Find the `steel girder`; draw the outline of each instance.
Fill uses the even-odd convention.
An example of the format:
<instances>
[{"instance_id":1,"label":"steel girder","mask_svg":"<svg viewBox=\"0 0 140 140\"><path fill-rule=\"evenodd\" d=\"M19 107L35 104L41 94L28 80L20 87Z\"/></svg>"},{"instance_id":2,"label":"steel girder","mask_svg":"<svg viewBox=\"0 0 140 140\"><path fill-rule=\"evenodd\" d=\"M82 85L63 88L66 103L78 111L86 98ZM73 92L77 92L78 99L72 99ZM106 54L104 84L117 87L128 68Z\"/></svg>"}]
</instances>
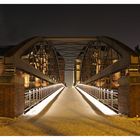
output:
<instances>
[{"instance_id":1,"label":"steel girder","mask_svg":"<svg viewBox=\"0 0 140 140\"><path fill-rule=\"evenodd\" d=\"M108 37L102 36L100 37L96 37L96 38L93 42L93 43L96 42L102 42L111 48L116 52L120 55L118 56L120 56L118 61L110 65L109 65L97 74L90 76L90 78L88 80L82 81L84 84L87 84L93 81L95 81L104 77L122 70L126 68L130 65L130 56L131 54L135 54L135 52L125 45L118 41ZM90 53L88 51L91 46L90 43L85 50L84 56L82 60L82 63L81 67L82 69L81 76L84 75L85 69L84 71L84 67L86 67L83 63L85 61L86 57L87 54L88 56L91 55L86 53ZM89 65L91 64L86 64Z\"/></svg>"},{"instance_id":2,"label":"steel girder","mask_svg":"<svg viewBox=\"0 0 140 140\"><path fill-rule=\"evenodd\" d=\"M35 45L41 43L49 43L45 41L47 40L43 40L45 39L41 37L36 37L34 38L30 39L32 40L27 40L27 43L26 41L15 47L11 50L8 51L5 57L5 64L12 64L18 69L28 73L37 77L43 80L47 81L51 83L56 83L58 82L52 79L47 75L42 72L41 70L36 68L32 65L26 61L24 61L21 57L26 54L30 53ZM51 64L49 68L50 68L49 72L50 71L54 70L55 71L54 75L58 75L56 77L58 81L59 79L59 69L58 64L57 55L54 48L48 44L49 49L50 53L49 56L50 54L50 64ZM53 67L56 66L56 68L55 69L51 68Z\"/></svg>"}]
</instances>

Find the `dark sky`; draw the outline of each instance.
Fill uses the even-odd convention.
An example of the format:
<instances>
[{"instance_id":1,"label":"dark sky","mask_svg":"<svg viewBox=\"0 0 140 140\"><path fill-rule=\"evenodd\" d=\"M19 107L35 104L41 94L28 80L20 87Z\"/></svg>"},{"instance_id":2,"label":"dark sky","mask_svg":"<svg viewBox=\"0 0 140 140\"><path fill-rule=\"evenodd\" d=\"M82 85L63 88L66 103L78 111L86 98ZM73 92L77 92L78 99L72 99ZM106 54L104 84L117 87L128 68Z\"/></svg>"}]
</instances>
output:
<instances>
[{"instance_id":1,"label":"dark sky","mask_svg":"<svg viewBox=\"0 0 140 140\"><path fill-rule=\"evenodd\" d=\"M6 45L18 43L27 38L38 35L51 36L87 36L106 35L112 37L121 41L131 47L133 47L140 43L140 5L96 5L91 5L0 5L0 45Z\"/></svg>"}]
</instances>

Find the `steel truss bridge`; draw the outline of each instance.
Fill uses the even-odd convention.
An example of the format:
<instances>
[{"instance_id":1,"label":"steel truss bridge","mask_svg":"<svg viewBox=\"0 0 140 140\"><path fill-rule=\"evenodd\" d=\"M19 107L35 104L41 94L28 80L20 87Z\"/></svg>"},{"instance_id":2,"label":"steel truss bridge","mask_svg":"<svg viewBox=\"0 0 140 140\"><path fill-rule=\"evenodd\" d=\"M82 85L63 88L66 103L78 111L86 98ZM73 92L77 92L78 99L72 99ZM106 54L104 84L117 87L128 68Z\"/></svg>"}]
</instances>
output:
<instances>
[{"instance_id":1,"label":"steel truss bridge","mask_svg":"<svg viewBox=\"0 0 140 140\"><path fill-rule=\"evenodd\" d=\"M138 116L140 115L140 107L139 109L140 101L140 95L139 91L140 83L140 58L138 54L134 51L124 44L112 38L104 36L97 36L93 37L36 37L30 38L24 41L19 44L14 46L10 46L0 47L0 105L0 116L4 116L13 117L18 116L24 113L60 88L65 87L65 71L74 71L74 85L81 89L118 113L125 114L131 117Z\"/></svg>"}]
</instances>

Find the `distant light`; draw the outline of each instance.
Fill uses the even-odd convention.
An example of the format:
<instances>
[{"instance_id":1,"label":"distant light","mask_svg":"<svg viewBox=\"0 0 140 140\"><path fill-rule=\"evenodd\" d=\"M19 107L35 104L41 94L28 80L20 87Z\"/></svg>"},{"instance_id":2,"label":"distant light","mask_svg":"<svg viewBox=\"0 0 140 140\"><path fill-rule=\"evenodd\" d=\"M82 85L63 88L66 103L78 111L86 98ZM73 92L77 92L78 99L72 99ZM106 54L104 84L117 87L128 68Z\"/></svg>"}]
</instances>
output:
<instances>
[{"instance_id":1,"label":"distant light","mask_svg":"<svg viewBox=\"0 0 140 140\"><path fill-rule=\"evenodd\" d=\"M24 87L27 87L25 88L29 87L29 85L30 75L26 73L23 74L24 80Z\"/></svg>"},{"instance_id":2,"label":"distant light","mask_svg":"<svg viewBox=\"0 0 140 140\"><path fill-rule=\"evenodd\" d=\"M25 112L24 116L34 116L41 112L50 102L51 101L61 92L64 87L62 87L48 97L41 102L37 105L31 109L26 113Z\"/></svg>"},{"instance_id":3,"label":"distant light","mask_svg":"<svg viewBox=\"0 0 140 140\"><path fill-rule=\"evenodd\" d=\"M80 87L76 87L88 100L92 103L103 113L107 115L117 115L117 113L116 113L112 110L100 102L90 95L84 91L79 88Z\"/></svg>"}]
</instances>

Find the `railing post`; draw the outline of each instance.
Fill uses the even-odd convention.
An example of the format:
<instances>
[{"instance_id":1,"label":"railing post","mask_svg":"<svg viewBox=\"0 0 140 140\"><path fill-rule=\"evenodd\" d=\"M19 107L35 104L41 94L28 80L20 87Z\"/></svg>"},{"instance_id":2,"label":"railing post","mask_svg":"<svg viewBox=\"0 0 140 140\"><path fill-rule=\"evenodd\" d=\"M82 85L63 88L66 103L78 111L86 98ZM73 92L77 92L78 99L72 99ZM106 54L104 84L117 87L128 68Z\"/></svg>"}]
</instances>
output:
<instances>
[{"instance_id":1,"label":"railing post","mask_svg":"<svg viewBox=\"0 0 140 140\"><path fill-rule=\"evenodd\" d=\"M31 104L31 91L29 90L28 94L29 93L28 97L29 101L29 107Z\"/></svg>"},{"instance_id":2,"label":"railing post","mask_svg":"<svg viewBox=\"0 0 140 140\"><path fill-rule=\"evenodd\" d=\"M107 90L107 96L106 94L107 98L107 104L109 104L109 96L110 92L111 91Z\"/></svg>"},{"instance_id":3,"label":"railing post","mask_svg":"<svg viewBox=\"0 0 140 140\"><path fill-rule=\"evenodd\" d=\"M113 107L113 92L111 95L111 107Z\"/></svg>"},{"instance_id":4,"label":"railing post","mask_svg":"<svg viewBox=\"0 0 140 140\"><path fill-rule=\"evenodd\" d=\"M105 103L105 99L106 89L104 89L104 95L103 100L104 98L103 102Z\"/></svg>"},{"instance_id":5,"label":"railing post","mask_svg":"<svg viewBox=\"0 0 140 140\"><path fill-rule=\"evenodd\" d=\"M39 100L41 100L41 88L39 88Z\"/></svg>"},{"instance_id":6,"label":"railing post","mask_svg":"<svg viewBox=\"0 0 140 140\"><path fill-rule=\"evenodd\" d=\"M100 98L102 101L102 91L103 91L101 87Z\"/></svg>"}]
</instances>

